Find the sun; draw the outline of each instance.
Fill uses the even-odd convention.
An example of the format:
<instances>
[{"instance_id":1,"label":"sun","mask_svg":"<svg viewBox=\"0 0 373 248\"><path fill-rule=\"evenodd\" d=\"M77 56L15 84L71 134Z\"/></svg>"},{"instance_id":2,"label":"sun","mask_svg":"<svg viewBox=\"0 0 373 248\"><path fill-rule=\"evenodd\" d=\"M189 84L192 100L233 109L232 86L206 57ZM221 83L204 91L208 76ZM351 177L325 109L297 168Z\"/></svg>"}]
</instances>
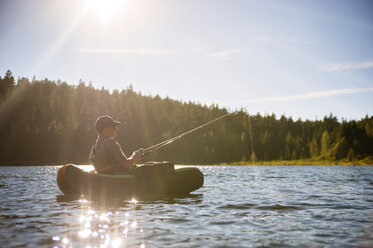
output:
<instances>
[{"instance_id":1,"label":"sun","mask_svg":"<svg viewBox=\"0 0 373 248\"><path fill-rule=\"evenodd\" d=\"M86 0L86 7L89 9L96 11L99 15L101 19L105 24L119 8L124 2L124 0Z\"/></svg>"}]
</instances>

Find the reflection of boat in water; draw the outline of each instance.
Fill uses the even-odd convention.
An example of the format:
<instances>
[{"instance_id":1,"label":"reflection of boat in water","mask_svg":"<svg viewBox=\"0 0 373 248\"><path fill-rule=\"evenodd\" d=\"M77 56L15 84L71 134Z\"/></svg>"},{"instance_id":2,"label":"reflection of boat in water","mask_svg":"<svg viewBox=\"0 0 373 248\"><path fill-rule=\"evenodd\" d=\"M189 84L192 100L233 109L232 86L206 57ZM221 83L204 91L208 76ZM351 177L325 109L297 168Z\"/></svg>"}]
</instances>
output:
<instances>
[{"instance_id":1,"label":"reflection of boat in water","mask_svg":"<svg viewBox=\"0 0 373 248\"><path fill-rule=\"evenodd\" d=\"M169 195L189 193L202 187L204 181L204 177L201 171L195 167L174 168L174 164L169 162L150 162L138 167L133 174L127 175L117 175L99 174L85 171L72 164L65 165L59 169L57 177L57 183L61 191L66 195L83 195L89 197L116 197L156 195Z\"/></svg>"}]
</instances>

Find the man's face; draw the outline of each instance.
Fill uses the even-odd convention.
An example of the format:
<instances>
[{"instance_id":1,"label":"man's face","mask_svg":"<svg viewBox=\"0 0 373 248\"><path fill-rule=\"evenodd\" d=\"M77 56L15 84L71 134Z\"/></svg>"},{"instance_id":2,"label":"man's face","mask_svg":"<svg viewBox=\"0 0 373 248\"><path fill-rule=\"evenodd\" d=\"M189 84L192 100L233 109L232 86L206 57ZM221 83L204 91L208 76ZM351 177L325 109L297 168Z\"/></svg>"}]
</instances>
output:
<instances>
[{"instance_id":1,"label":"man's face","mask_svg":"<svg viewBox=\"0 0 373 248\"><path fill-rule=\"evenodd\" d=\"M111 127L106 127L104 130L104 131L109 138L111 138L111 139L116 137L117 127L115 127L109 126Z\"/></svg>"}]
</instances>

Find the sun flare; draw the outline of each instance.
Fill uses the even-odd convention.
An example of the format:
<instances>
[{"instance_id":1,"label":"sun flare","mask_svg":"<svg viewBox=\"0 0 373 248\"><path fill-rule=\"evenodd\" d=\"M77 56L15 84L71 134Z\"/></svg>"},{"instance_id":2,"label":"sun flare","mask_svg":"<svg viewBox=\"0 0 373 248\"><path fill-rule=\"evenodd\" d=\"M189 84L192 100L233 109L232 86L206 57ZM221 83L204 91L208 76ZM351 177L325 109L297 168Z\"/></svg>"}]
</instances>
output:
<instances>
[{"instance_id":1,"label":"sun flare","mask_svg":"<svg viewBox=\"0 0 373 248\"><path fill-rule=\"evenodd\" d=\"M86 4L87 8L97 12L103 22L107 22L120 7L124 2L124 0L86 0Z\"/></svg>"}]
</instances>

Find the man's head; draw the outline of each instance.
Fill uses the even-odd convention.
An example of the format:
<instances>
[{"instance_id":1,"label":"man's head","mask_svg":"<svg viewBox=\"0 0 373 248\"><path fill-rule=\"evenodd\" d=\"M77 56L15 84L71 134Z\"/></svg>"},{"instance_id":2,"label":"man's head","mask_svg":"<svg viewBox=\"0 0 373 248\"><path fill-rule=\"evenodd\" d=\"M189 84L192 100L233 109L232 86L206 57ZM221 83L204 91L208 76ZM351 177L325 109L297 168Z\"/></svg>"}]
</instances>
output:
<instances>
[{"instance_id":1,"label":"man's head","mask_svg":"<svg viewBox=\"0 0 373 248\"><path fill-rule=\"evenodd\" d=\"M101 134L104 132L109 132L109 134L111 130L116 131L116 127L121 123L113 120L110 116L106 115L103 116L101 116L96 120L95 125L96 129L99 134ZM115 136L115 131L114 133L114 138Z\"/></svg>"}]
</instances>

